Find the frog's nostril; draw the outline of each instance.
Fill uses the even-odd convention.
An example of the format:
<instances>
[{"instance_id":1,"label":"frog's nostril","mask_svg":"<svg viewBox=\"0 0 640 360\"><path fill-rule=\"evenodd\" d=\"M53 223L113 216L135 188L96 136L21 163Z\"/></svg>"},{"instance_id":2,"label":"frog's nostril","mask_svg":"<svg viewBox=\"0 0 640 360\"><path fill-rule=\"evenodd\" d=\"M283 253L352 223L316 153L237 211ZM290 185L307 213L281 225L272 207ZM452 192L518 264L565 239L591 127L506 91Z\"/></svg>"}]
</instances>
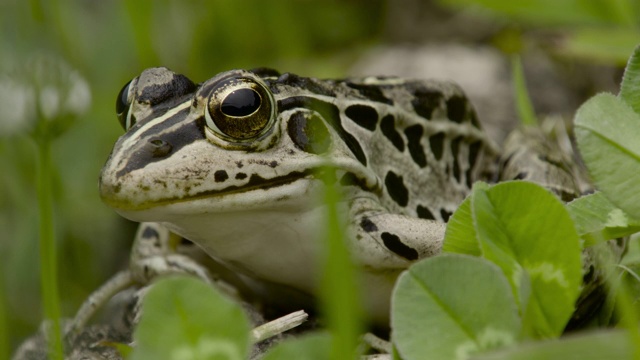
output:
<instances>
[{"instance_id":1,"label":"frog's nostril","mask_svg":"<svg viewBox=\"0 0 640 360\"><path fill-rule=\"evenodd\" d=\"M172 149L172 145L165 141L160 139L154 138L156 139L150 139L147 145L148 150L151 152L154 158L164 157L171 153Z\"/></svg>"}]
</instances>

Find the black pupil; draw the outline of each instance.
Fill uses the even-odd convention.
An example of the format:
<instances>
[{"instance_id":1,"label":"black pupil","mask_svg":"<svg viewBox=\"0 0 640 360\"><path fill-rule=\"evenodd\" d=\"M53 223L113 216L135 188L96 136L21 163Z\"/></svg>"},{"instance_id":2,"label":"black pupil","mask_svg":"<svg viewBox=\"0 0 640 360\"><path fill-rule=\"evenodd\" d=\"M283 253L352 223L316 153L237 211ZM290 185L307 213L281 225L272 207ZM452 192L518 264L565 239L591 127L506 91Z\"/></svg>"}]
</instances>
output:
<instances>
[{"instance_id":1,"label":"black pupil","mask_svg":"<svg viewBox=\"0 0 640 360\"><path fill-rule=\"evenodd\" d=\"M128 103L128 91L131 81L130 81L124 85L117 97L116 102L116 114L122 114L127 108L129 104Z\"/></svg>"},{"instance_id":2,"label":"black pupil","mask_svg":"<svg viewBox=\"0 0 640 360\"><path fill-rule=\"evenodd\" d=\"M261 99L258 93L251 89L240 89L232 92L224 99L221 105L221 110L225 115L235 117L242 117L247 116L255 112L260 107Z\"/></svg>"}]
</instances>

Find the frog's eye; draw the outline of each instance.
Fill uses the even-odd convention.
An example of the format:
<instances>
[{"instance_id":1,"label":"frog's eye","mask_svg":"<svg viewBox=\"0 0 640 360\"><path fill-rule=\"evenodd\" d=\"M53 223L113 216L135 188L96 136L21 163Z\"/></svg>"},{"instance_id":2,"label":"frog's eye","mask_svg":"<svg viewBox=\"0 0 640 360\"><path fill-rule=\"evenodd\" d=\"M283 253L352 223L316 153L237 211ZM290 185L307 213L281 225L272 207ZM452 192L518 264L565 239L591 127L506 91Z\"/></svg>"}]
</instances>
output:
<instances>
[{"instance_id":1,"label":"frog's eye","mask_svg":"<svg viewBox=\"0 0 640 360\"><path fill-rule=\"evenodd\" d=\"M232 141L241 141L253 139L261 135L267 131L272 123L274 105L271 94L261 82L247 78L232 78L221 83L213 89L208 101L205 117L207 126L218 135Z\"/></svg>"},{"instance_id":2,"label":"frog's eye","mask_svg":"<svg viewBox=\"0 0 640 360\"><path fill-rule=\"evenodd\" d=\"M130 111L132 100L133 95L131 91L133 79L123 86L116 99L116 113L119 121L124 130L126 131L135 124L135 117L131 117Z\"/></svg>"}]
</instances>

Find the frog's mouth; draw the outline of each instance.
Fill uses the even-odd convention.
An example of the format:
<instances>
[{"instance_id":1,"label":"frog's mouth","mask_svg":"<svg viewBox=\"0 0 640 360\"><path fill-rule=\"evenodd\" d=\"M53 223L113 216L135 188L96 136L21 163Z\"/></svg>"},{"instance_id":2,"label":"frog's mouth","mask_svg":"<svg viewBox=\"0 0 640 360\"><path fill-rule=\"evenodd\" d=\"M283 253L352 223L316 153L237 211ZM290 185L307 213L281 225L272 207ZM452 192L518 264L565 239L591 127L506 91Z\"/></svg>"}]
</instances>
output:
<instances>
[{"instance_id":1,"label":"frog's mouth","mask_svg":"<svg viewBox=\"0 0 640 360\"><path fill-rule=\"evenodd\" d=\"M283 189L287 188L291 196L295 195L300 196L299 192L310 187L312 183L319 182L316 171L311 169L303 171L295 171L272 178L265 178L257 174L252 174L243 184L233 185L218 189L195 191L187 187L173 195L162 186L151 187L141 183L136 186L126 186L124 182L113 184L107 184L101 177L100 186L100 194L103 201L121 213L131 214L156 208L167 208L173 205L200 202L205 202L209 204L201 209L210 211L221 210L228 207L230 202L236 202L236 206L250 206L259 205L268 201L275 202L283 198ZM161 182L155 181L156 185Z\"/></svg>"}]
</instances>

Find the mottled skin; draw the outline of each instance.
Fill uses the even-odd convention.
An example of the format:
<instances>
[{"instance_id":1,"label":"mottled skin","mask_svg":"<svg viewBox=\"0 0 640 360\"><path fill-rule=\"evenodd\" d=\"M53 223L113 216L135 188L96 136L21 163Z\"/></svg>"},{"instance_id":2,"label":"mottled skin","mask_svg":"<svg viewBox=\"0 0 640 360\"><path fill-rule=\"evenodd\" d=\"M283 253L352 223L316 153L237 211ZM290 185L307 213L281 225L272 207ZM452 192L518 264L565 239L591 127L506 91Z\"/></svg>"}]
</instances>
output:
<instances>
[{"instance_id":1,"label":"mottled skin","mask_svg":"<svg viewBox=\"0 0 640 360\"><path fill-rule=\"evenodd\" d=\"M274 293L262 284L276 284L313 295L317 288L317 258L323 245L325 207L319 200L326 185L318 176L318 171L330 172L343 196L338 209L347 226L348 244L363 273L366 307L373 318L383 321L388 317L389 295L397 274L416 260L439 253L447 219L469 191L473 181L494 178L498 151L480 128L472 108L459 88L452 83L384 78L320 80L261 69L253 71L236 70L222 73L198 85L164 68L153 68L146 70L123 89L118 101L119 116L127 131L118 141L99 178L102 200L133 221L157 222L202 247L211 257L251 279L258 292Z\"/></svg>"}]
</instances>

